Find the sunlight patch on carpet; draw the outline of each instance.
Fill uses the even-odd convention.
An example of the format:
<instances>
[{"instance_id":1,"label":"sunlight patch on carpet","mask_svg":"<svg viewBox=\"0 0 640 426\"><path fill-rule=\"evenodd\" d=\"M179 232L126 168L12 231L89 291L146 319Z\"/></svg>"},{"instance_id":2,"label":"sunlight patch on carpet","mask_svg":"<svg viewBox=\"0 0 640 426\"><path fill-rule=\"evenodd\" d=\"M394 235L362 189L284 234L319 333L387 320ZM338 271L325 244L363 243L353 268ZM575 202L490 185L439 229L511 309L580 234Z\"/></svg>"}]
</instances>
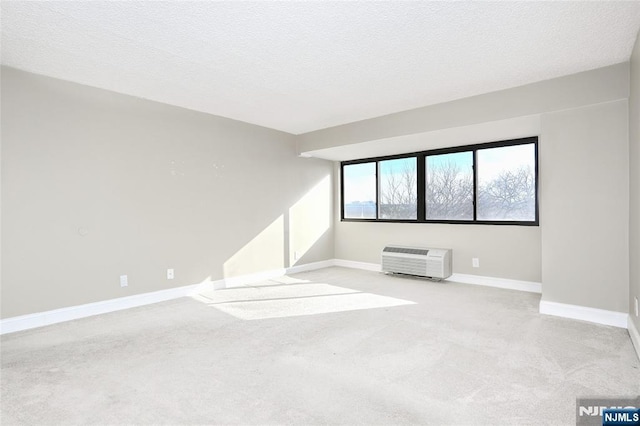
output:
<instances>
[{"instance_id":1,"label":"sunlight patch on carpet","mask_svg":"<svg viewBox=\"0 0 640 426\"><path fill-rule=\"evenodd\" d=\"M277 285L267 283L263 285L240 287L204 292L191 296L195 299L225 313L244 320L250 320L291 317L399 306L415 304L414 302L396 298L361 292L352 289L321 283L308 283Z\"/></svg>"}]
</instances>

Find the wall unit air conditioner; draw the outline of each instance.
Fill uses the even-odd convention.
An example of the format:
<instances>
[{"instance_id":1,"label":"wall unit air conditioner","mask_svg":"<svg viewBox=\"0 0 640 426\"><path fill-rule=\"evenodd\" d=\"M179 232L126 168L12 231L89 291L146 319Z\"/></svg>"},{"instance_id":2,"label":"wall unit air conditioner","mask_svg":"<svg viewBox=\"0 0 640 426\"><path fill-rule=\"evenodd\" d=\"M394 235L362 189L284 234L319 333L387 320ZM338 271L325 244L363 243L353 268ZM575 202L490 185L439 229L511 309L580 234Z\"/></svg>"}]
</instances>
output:
<instances>
[{"instance_id":1,"label":"wall unit air conditioner","mask_svg":"<svg viewBox=\"0 0 640 426\"><path fill-rule=\"evenodd\" d=\"M452 273L452 253L451 249L418 248L413 247L393 246L385 246L382 252L382 271L386 273L394 273L412 275L430 278L440 280L450 277Z\"/></svg>"}]
</instances>

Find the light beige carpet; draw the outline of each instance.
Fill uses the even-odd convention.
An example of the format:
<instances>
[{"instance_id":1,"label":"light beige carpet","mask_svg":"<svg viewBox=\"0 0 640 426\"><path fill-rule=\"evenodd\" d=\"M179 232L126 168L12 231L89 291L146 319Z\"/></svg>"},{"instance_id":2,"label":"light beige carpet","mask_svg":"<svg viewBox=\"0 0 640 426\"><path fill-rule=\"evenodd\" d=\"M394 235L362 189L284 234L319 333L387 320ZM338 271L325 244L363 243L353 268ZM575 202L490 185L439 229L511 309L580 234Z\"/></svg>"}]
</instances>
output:
<instances>
[{"instance_id":1,"label":"light beige carpet","mask_svg":"<svg viewBox=\"0 0 640 426\"><path fill-rule=\"evenodd\" d=\"M540 295L485 287L392 277L376 273L339 268L327 268L246 287L208 292L196 296L2 336L1 424L492 424L575 424L575 397L604 396L634 396L640 394L640 367L626 330L537 314Z\"/></svg>"}]
</instances>

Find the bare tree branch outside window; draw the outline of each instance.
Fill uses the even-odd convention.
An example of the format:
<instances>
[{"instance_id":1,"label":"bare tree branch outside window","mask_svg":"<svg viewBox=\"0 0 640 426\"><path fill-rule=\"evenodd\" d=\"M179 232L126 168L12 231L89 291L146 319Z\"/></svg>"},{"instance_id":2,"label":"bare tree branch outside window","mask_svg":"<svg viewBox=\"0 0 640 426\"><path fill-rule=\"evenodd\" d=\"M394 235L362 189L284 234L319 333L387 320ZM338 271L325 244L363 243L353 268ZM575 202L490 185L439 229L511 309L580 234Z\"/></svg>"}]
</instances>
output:
<instances>
[{"instance_id":1,"label":"bare tree branch outside window","mask_svg":"<svg viewBox=\"0 0 640 426\"><path fill-rule=\"evenodd\" d=\"M481 186L478 191L478 207L477 214L479 220L530 220L535 217L535 179L533 169L530 167L523 166L513 171L505 171L501 173L487 184Z\"/></svg>"},{"instance_id":2,"label":"bare tree branch outside window","mask_svg":"<svg viewBox=\"0 0 640 426\"><path fill-rule=\"evenodd\" d=\"M426 204L427 218L437 220L473 220L473 179L472 170L462 170L461 166L452 160L445 160L444 162L428 167L427 168L427 185Z\"/></svg>"},{"instance_id":3,"label":"bare tree branch outside window","mask_svg":"<svg viewBox=\"0 0 640 426\"><path fill-rule=\"evenodd\" d=\"M380 186L380 205L379 218L384 219L417 219L417 183L416 158L407 158L398 160L390 160L387 162L381 162L380 173L383 180Z\"/></svg>"}]
</instances>

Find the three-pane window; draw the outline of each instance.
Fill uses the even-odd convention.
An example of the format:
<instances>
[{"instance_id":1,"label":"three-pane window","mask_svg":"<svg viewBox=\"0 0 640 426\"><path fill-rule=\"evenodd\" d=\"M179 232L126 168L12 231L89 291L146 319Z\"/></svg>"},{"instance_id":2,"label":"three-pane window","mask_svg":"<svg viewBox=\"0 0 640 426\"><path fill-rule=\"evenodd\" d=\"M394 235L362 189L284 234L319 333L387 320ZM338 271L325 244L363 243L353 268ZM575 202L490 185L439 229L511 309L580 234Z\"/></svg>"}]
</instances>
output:
<instances>
[{"instance_id":1,"label":"three-pane window","mask_svg":"<svg viewBox=\"0 0 640 426\"><path fill-rule=\"evenodd\" d=\"M416 222L513 224L538 225L537 174L537 137L444 149L389 157L342 162L342 220L366 220Z\"/></svg>"}]
</instances>

